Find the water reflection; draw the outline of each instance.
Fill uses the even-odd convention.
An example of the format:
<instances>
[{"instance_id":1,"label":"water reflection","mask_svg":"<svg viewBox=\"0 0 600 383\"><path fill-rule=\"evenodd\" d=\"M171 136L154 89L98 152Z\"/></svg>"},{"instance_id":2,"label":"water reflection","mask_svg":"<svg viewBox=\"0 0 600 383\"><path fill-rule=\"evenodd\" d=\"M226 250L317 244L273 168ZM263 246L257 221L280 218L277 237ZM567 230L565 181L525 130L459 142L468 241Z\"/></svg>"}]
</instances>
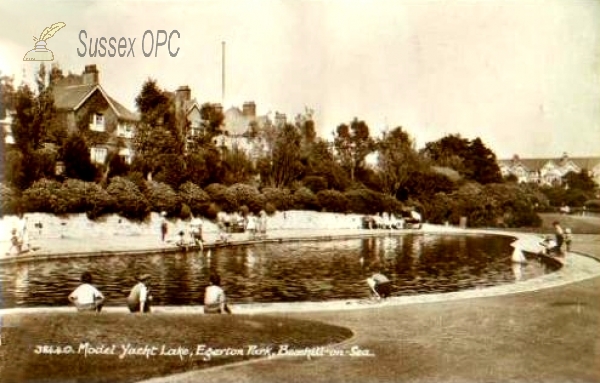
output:
<instances>
[{"instance_id":1,"label":"water reflection","mask_svg":"<svg viewBox=\"0 0 600 383\"><path fill-rule=\"evenodd\" d=\"M479 236L405 235L363 239L273 244L260 244L249 247L230 247L199 252L84 258L9 265L0 270L1 295L4 307L54 305L67 305L67 294L78 285L81 272L90 271L94 276L94 282L107 298L107 305L122 305L138 274L147 273L152 275L151 287L156 304L182 305L201 304L210 273L214 271L221 273L223 286L233 302L315 301L364 297L369 294L364 280L376 269L381 269L393 282L393 295L456 291L462 289L506 283L538 276L545 272L544 267L535 259L517 268L511 261L511 238Z\"/></svg>"}]
</instances>

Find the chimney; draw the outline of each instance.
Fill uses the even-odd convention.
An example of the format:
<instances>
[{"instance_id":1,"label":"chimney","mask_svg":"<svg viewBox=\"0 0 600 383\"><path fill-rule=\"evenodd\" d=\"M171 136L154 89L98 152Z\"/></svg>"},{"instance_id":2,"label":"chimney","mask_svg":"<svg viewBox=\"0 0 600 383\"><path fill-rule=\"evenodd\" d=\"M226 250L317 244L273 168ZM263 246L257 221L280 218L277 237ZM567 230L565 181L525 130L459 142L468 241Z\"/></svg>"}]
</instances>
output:
<instances>
[{"instance_id":1,"label":"chimney","mask_svg":"<svg viewBox=\"0 0 600 383\"><path fill-rule=\"evenodd\" d=\"M99 84L99 73L97 69L95 64L90 64L92 65L86 65L84 71L82 75L83 79L83 85L94 85Z\"/></svg>"},{"instance_id":2,"label":"chimney","mask_svg":"<svg viewBox=\"0 0 600 383\"><path fill-rule=\"evenodd\" d=\"M177 100L185 102L186 101L190 101L191 99L191 92L190 88L186 85L182 86L180 86L176 91L176 96Z\"/></svg>"},{"instance_id":3,"label":"chimney","mask_svg":"<svg viewBox=\"0 0 600 383\"><path fill-rule=\"evenodd\" d=\"M243 115L246 117L255 118L256 116L256 104L253 102L245 102L243 105Z\"/></svg>"}]
</instances>

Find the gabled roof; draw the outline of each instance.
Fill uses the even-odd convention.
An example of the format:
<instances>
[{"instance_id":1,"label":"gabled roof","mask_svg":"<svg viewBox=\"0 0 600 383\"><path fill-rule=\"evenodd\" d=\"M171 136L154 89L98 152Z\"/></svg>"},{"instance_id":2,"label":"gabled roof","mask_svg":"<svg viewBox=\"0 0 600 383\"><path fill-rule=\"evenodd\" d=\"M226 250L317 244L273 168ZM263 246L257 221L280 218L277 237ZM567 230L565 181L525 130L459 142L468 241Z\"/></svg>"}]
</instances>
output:
<instances>
[{"instance_id":1,"label":"gabled roof","mask_svg":"<svg viewBox=\"0 0 600 383\"><path fill-rule=\"evenodd\" d=\"M571 161L577 166L582 169L586 169L590 170L599 165L600 165L600 157L569 157L563 158L560 157L556 158L527 158L498 160L498 164L510 167L519 164L521 164L531 171L542 169L547 163L552 162L555 166L560 167Z\"/></svg>"},{"instance_id":2,"label":"gabled roof","mask_svg":"<svg viewBox=\"0 0 600 383\"><path fill-rule=\"evenodd\" d=\"M82 85L60 86L53 87L52 92L56 109L64 111L77 111L97 90L101 93L118 117L124 120L131 121L136 121L140 119L136 114L130 111L107 94L99 84L91 84L89 85Z\"/></svg>"}]
</instances>

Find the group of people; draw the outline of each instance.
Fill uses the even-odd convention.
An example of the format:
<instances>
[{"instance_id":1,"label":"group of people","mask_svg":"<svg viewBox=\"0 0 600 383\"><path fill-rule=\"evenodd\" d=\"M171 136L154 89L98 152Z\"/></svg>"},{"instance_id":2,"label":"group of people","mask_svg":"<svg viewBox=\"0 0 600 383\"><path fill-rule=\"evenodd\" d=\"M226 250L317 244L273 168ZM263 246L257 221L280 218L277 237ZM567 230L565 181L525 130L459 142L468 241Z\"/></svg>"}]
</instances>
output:
<instances>
[{"instance_id":1,"label":"group of people","mask_svg":"<svg viewBox=\"0 0 600 383\"><path fill-rule=\"evenodd\" d=\"M105 302L105 296L92 284L93 280L91 273L86 271L81 274L81 283L68 297L69 301L81 312L101 312ZM142 274L137 277L137 282L130 291L126 301L128 309L132 313L147 313L151 312L152 295L150 294L149 281L151 278L151 274ZM209 280L209 286L206 287L204 299L204 312L207 314L231 313L224 291L220 285L221 281L220 276L216 273L211 273Z\"/></svg>"},{"instance_id":2,"label":"group of people","mask_svg":"<svg viewBox=\"0 0 600 383\"><path fill-rule=\"evenodd\" d=\"M548 255L563 255L563 244L565 247L566 252L570 252L572 243L572 233L571 229L567 228L563 229L559 222L555 221L553 225L555 233L553 240L551 236L546 236L540 244L544 249L544 252Z\"/></svg>"}]
</instances>

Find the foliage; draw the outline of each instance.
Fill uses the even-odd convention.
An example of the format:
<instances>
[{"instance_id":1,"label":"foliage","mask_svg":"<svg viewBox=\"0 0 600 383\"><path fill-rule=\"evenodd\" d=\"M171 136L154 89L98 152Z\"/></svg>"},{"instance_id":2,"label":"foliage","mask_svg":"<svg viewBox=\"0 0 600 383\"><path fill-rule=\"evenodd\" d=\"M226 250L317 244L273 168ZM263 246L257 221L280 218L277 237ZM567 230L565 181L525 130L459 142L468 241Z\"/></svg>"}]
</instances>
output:
<instances>
[{"instance_id":1,"label":"foliage","mask_svg":"<svg viewBox=\"0 0 600 383\"><path fill-rule=\"evenodd\" d=\"M467 178L482 184L501 182L502 179L495 155L489 148L488 149L479 137L471 141L462 137L459 135L448 135L437 141L427 143L423 152L429 158L438 166L449 167L454 169Z\"/></svg>"},{"instance_id":2,"label":"foliage","mask_svg":"<svg viewBox=\"0 0 600 383\"><path fill-rule=\"evenodd\" d=\"M152 178L158 182L162 182L167 184L174 188L177 188L185 180L186 166L185 160L180 155L174 154L164 154L159 156L160 160L158 165L154 169L156 175Z\"/></svg>"},{"instance_id":3,"label":"foliage","mask_svg":"<svg viewBox=\"0 0 600 383\"><path fill-rule=\"evenodd\" d=\"M237 202L237 206L245 205L252 213L257 213L264 209L265 198L258 190L258 189L250 185L239 183L229 186L229 191L234 195Z\"/></svg>"},{"instance_id":4,"label":"foliage","mask_svg":"<svg viewBox=\"0 0 600 383\"><path fill-rule=\"evenodd\" d=\"M336 135L334 139L334 146L342 166L349 174L351 181L355 180L356 171L364 165L364 161L367 155L375 149L375 141L370 137L369 126L363 121L356 118L348 124L343 124L339 125L336 130Z\"/></svg>"},{"instance_id":5,"label":"foliage","mask_svg":"<svg viewBox=\"0 0 600 383\"><path fill-rule=\"evenodd\" d=\"M114 207L116 213L126 218L133 220L142 220L146 218L150 210L147 200L137 186L131 181L122 177L115 177L111 179L107 189L108 194L115 200Z\"/></svg>"},{"instance_id":6,"label":"foliage","mask_svg":"<svg viewBox=\"0 0 600 383\"><path fill-rule=\"evenodd\" d=\"M174 103L166 92L159 88L155 80L148 79L143 85L140 93L136 98L136 104L141 114L141 120L136 128L133 141L136 153L136 168L144 173L154 173L164 162L164 157L168 155L182 156L185 138L178 129Z\"/></svg>"},{"instance_id":7,"label":"foliage","mask_svg":"<svg viewBox=\"0 0 600 383\"><path fill-rule=\"evenodd\" d=\"M589 192L593 193L597 188L597 186L587 169L583 169L578 173L572 171L566 174L563 178L563 182L567 187L569 189L576 189L580 190L584 192Z\"/></svg>"},{"instance_id":8,"label":"foliage","mask_svg":"<svg viewBox=\"0 0 600 383\"><path fill-rule=\"evenodd\" d=\"M238 147L235 147L230 150L224 150L223 160L224 174L224 183L231 184L238 182L246 182L250 180L255 173L255 170L252 162L246 152Z\"/></svg>"},{"instance_id":9,"label":"foliage","mask_svg":"<svg viewBox=\"0 0 600 383\"><path fill-rule=\"evenodd\" d=\"M262 188L262 194L264 195L266 203L272 204L276 210L284 211L292 208L294 201L293 196L289 189L267 188Z\"/></svg>"},{"instance_id":10,"label":"foliage","mask_svg":"<svg viewBox=\"0 0 600 383\"><path fill-rule=\"evenodd\" d=\"M238 202L235 193L224 185L215 183L207 186L205 190L208 194L213 202L217 204L221 209L227 212L233 212L237 210L238 206Z\"/></svg>"},{"instance_id":11,"label":"foliage","mask_svg":"<svg viewBox=\"0 0 600 383\"><path fill-rule=\"evenodd\" d=\"M210 196L203 190L197 185L191 182L187 182L180 186L179 195L182 202L190 208L192 214L197 215L205 215L208 208L210 204Z\"/></svg>"},{"instance_id":12,"label":"foliage","mask_svg":"<svg viewBox=\"0 0 600 383\"><path fill-rule=\"evenodd\" d=\"M309 189L314 193L317 193L323 190L326 190L328 186L327 181L324 177L320 176L307 176L302 180L302 184Z\"/></svg>"},{"instance_id":13,"label":"foliage","mask_svg":"<svg viewBox=\"0 0 600 383\"><path fill-rule=\"evenodd\" d=\"M0 217L6 215L13 215L18 213L20 209L21 205L21 201L18 192L12 188L9 187L4 184L0 184Z\"/></svg>"},{"instance_id":14,"label":"foliage","mask_svg":"<svg viewBox=\"0 0 600 383\"><path fill-rule=\"evenodd\" d=\"M80 179L86 181L93 181L96 177L97 173L97 169L91 161L90 154L90 150L82 134L77 132L68 137L64 145L62 152L62 157L65 168L65 177Z\"/></svg>"},{"instance_id":15,"label":"foliage","mask_svg":"<svg viewBox=\"0 0 600 383\"><path fill-rule=\"evenodd\" d=\"M179 218L185 220L189 219L192 215L191 209L190 208L187 204L183 203L181 206L181 209L179 214Z\"/></svg>"},{"instance_id":16,"label":"foliage","mask_svg":"<svg viewBox=\"0 0 600 383\"><path fill-rule=\"evenodd\" d=\"M210 203L210 204L204 215L206 218L214 220L215 219L216 219L218 213L221 211L219 207L220 206L215 203Z\"/></svg>"},{"instance_id":17,"label":"foliage","mask_svg":"<svg viewBox=\"0 0 600 383\"><path fill-rule=\"evenodd\" d=\"M147 184L147 188L144 194L145 196L151 211L158 212L165 211L168 216L178 216L181 210L181 202L178 194L172 189L170 185L164 183L153 181L149 181Z\"/></svg>"},{"instance_id":18,"label":"foliage","mask_svg":"<svg viewBox=\"0 0 600 383\"><path fill-rule=\"evenodd\" d=\"M85 212L90 219L94 219L111 212L113 207L113 201L109 193L97 184L92 182L87 182L75 179L71 179L63 182L59 195L59 205L64 206L63 213L80 213Z\"/></svg>"},{"instance_id":19,"label":"foliage","mask_svg":"<svg viewBox=\"0 0 600 383\"><path fill-rule=\"evenodd\" d=\"M344 193L348 201L348 210L355 213L362 214L376 214L384 211L383 197L382 193L375 192L369 189L354 189Z\"/></svg>"},{"instance_id":20,"label":"foliage","mask_svg":"<svg viewBox=\"0 0 600 383\"><path fill-rule=\"evenodd\" d=\"M267 214L271 216L271 215L275 214L275 213L277 210L274 204L270 202L267 202L265 205L265 209L264 209L266 213Z\"/></svg>"},{"instance_id":21,"label":"foliage","mask_svg":"<svg viewBox=\"0 0 600 383\"><path fill-rule=\"evenodd\" d=\"M27 189L23 193L22 198L22 202L24 210L30 212L38 212L59 214L63 214L67 212L66 206L63 203L62 207L59 202L61 191L61 184L57 181L42 179L35 182Z\"/></svg>"},{"instance_id":22,"label":"foliage","mask_svg":"<svg viewBox=\"0 0 600 383\"><path fill-rule=\"evenodd\" d=\"M413 174L419 170L420 164L418 155L414 147L414 143L410 136L401 127L397 127L383 137L377 144L378 150L378 166L379 174L384 192L391 196L396 196L401 188L405 187L410 180Z\"/></svg>"},{"instance_id":23,"label":"foliage","mask_svg":"<svg viewBox=\"0 0 600 383\"><path fill-rule=\"evenodd\" d=\"M322 208L326 211L332 212L345 213L348 209L348 200L345 195L341 192L336 190L320 190L317 194L318 201Z\"/></svg>"},{"instance_id":24,"label":"foliage","mask_svg":"<svg viewBox=\"0 0 600 383\"><path fill-rule=\"evenodd\" d=\"M294 208L298 210L320 210L320 204L318 199L316 195L309 189L305 187L300 187L294 194Z\"/></svg>"},{"instance_id":25,"label":"foliage","mask_svg":"<svg viewBox=\"0 0 600 383\"><path fill-rule=\"evenodd\" d=\"M596 199L592 200L590 200L585 202L584 206L585 206L587 211L592 212L600 212L600 200Z\"/></svg>"},{"instance_id":26,"label":"foliage","mask_svg":"<svg viewBox=\"0 0 600 383\"><path fill-rule=\"evenodd\" d=\"M294 125L286 124L282 128L278 129L275 142L270 156L259 160L257 166L263 185L267 185L277 187L285 187L290 185L295 181L300 179L304 171L304 166L301 161L301 156L300 152L301 146L301 136L299 130Z\"/></svg>"},{"instance_id":27,"label":"foliage","mask_svg":"<svg viewBox=\"0 0 600 383\"><path fill-rule=\"evenodd\" d=\"M126 162L124 158L116 153L110 156L108 163L108 178L119 176L124 176L128 174L130 170L130 165Z\"/></svg>"}]
</instances>

